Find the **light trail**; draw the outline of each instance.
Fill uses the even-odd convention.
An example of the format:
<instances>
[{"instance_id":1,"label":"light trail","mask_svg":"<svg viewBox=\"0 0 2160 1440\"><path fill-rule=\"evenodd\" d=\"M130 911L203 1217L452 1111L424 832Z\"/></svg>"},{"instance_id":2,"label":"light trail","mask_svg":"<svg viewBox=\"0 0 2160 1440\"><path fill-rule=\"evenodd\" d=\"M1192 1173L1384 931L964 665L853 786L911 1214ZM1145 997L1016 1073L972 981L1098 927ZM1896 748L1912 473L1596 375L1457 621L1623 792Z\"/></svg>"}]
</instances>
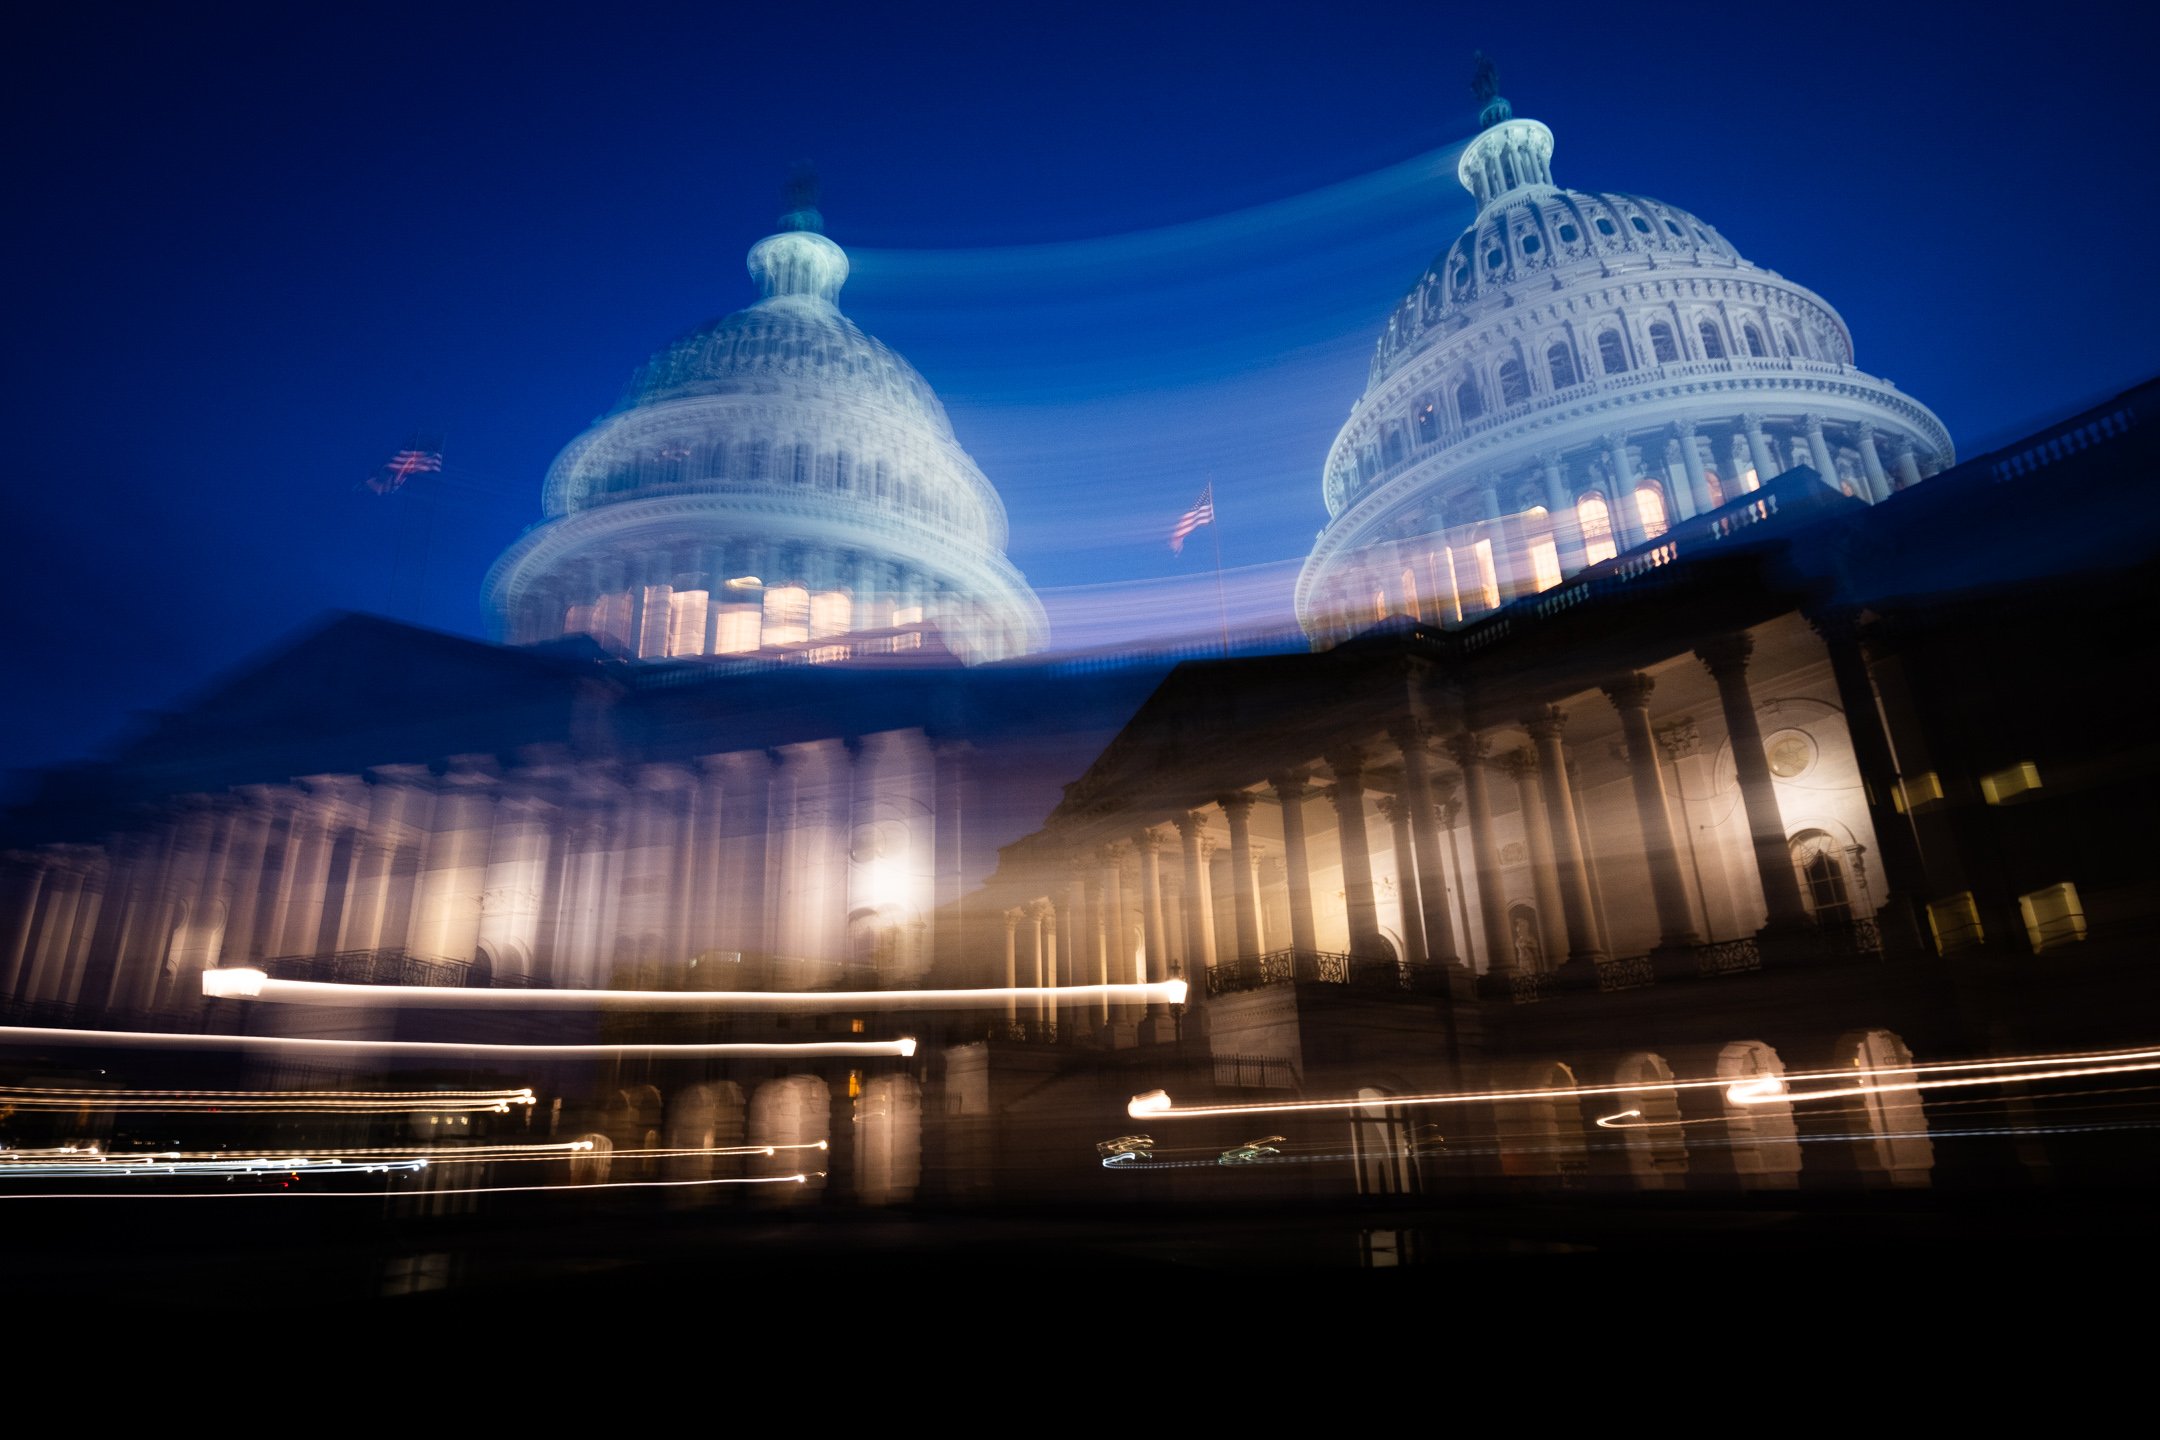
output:
<instances>
[{"instance_id":1,"label":"light trail","mask_svg":"<svg viewBox=\"0 0 2160 1440\"><path fill-rule=\"evenodd\" d=\"M440 1196L551 1192L584 1192L612 1189L656 1189L734 1185L805 1184L809 1178L824 1178L827 1172L801 1172L785 1176L646 1181L592 1182L512 1186L483 1186L388 1190L244 1190L180 1192L123 1189L106 1191L0 1193L0 1201L140 1199L185 1200L269 1199L274 1200L326 1199L426 1199Z\"/></svg>"},{"instance_id":2,"label":"light trail","mask_svg":"<svg viewBox=\"0 0 2160 1440\"><path fill-rule=\"evenodd\" d=\"M1188 985L1183 981L1062 986L851 991L672 991L588 989L469 989L439 986L378 985L275 979L258 969L236 967L205 970L201 980L205 996L331 1007L394 1007L409 1009L494 1009L587 1011L601 1009L724 1011L728 1010L861 1011L912 1008L951 1009L997 1008L1013 1003L1185 1003Z\"/></svg>"},{"instance_id":3,"label":"light trail","mask_svg":"<svg viewBox=\"0 0 2160 1440\"><path fill-rule=\"evenodd\" d=\"M182 1110L245 1113L304 1111L383 1114L440 1112L508 1113L512 1106L536 1104L532 1089L466 1091L271 1091L102 1089L90 1087L0 1087L0 1105L19 1110L68 1110L91 1108L136 1111Z\"/></svg>"},{"instance_id":4,"label":"light trail","mask_svg":"<svg viewBox=\"0 0 2160 1440\"><path fill-rule=\"evenodd\" d=\"M381 1173L457 1165L570 1159L596 1150L592 1141L449 1147L352 1147L247 1151L110 1153L94 1145L49 1147L33 1150L0 1150L0 1177L68 1178L194 1175L259 1176L291 1171L294 1177L335 1173ZM755 1155L775 1158L780 1150L828 1150L828 1141L748 1146L640 1149L609 1152L610 1161Z\"/></svg>"},{"instance_id":5,"label":"light trail","mask_svg":"<svg viewBox=\"0 0 2160 1440\"><path fill-rule=\"evenodd\" d=\"M918 1044L914 1037L875 1041L827 1041L791 1043L687 1043L537 1044L411 1041L189 1034L0 1026L0 1045L23 1042L116 1046L137 1048L212 1049L290 1053L458 1057L472 1055L573 1058L661 1055L715 1058L784 1058L913 1057Z\"/></svg>"},{"instance_id":6,"label":"light trail","mask_svg":"<svg viewBox=\"0 0 2160 1440\"><path fill-rule=\"evenodd\" d=\"M1681 1091L1722 1090L1731 1104L1758 1105L1974 1085L2017 1084L2094 1075L2160 1071L2160 1049L2143 1048L1968 1061L1918 1062L1882 1067L1850 1067L1766 1077L1652 1081L1592 1086L1569 1086L1346 1099L1180 1106L1162 1089L1133 1096L1126 1112L1135 1119L1331 1113L1501 1101L1676 1093ZM1793 1091L1794 1082L1827 1082L1831 1088Z\"/></svg>"}]
</instances>

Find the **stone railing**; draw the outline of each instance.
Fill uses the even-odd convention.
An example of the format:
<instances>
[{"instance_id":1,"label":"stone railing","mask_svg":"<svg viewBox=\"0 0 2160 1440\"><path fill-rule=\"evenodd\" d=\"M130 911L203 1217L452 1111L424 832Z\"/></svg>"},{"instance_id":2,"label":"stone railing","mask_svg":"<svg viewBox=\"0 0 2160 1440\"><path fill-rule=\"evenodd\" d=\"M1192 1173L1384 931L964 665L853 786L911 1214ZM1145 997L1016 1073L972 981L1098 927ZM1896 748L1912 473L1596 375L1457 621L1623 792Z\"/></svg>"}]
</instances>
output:
<instances>
[{"instance_id":1,"label":"stone railing","mask_svg":"<svg viewBox=\"0 0 2160 1440\"><path fill-rule=\"evenodd\" d=\"M1439 993L1448 989L1448 970L1442 966L1400 964L1386 959L1363 959L1340 953L1281 950L1233 960L1210 968L1207 973L1207 993L1216 995L1296 983L1338 985L1349 988L1405 993Z\"/></svg>"}]
</instances>

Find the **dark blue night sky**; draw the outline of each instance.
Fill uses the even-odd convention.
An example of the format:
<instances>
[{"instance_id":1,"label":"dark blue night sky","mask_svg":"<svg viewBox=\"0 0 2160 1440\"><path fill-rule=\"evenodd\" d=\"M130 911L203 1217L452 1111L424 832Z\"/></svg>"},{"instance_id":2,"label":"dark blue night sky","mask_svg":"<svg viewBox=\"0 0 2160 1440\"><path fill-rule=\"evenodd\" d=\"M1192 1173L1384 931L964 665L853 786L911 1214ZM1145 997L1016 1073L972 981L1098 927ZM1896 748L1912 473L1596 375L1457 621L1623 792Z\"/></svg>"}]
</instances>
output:
<instances>
[{"instance_id":1,"label":"dark blue night sky","mask_svg":"<svg viewBox=\"0 0 2160 1440\"><path fill-rule=\"evenodd\" d=\"M926 374L1012 513L1014 561L1045 589L1196 574L1207 547L1171 556L1162 535L1212 474L1226 566L1296 559L1322 521L1319 469L1392 304L1469 217L1447 150L1471 133L1470 51L1490 50L1517 111L1553 126L1560 183L1652 195L1706 215L1749 257L1822 293L1851 324L1861 364L1932 405L1969 455L2158 369L2151 84L2130 8L2054 4L2005 29L1971 6L1488 8L1341 3L1295 6L72 6L15 19L5 54L9 468L0 585L10 625L0 768L79 755L331 607L363 608L476 634L484 568L537 511L544 467L669 337L751 299L741 255L772 226L791 161L816 160L829 230L857 263L842 306ZM444 433L448 472L428 490L385 502L354 488L417 428Z\"/></svg>"}]
</instances>

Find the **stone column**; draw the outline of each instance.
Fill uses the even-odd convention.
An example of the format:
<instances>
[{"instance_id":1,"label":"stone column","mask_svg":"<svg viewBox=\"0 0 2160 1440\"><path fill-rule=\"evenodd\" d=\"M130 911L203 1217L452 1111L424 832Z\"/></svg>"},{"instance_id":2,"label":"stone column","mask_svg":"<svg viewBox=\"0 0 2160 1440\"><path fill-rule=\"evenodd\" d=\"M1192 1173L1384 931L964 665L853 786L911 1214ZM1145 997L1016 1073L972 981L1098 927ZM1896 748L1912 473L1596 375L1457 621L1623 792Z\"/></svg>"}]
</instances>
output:
<instances>
[{"instance_id":1,"label":"stone column","mask_svg":"<svg viewBox=\"0 0 2160 1440\"><path fill-rule=\"evenodd\" d=\"M1889 497L1891 488L1879 454L1876 428L1863 422L1857 429L1857 442L1870 493L1870 503L1879 503Z\"/></svg>"},{"instance_id":2,"label":"stone column","mask_svg":"<svg viewBox=\"0 0 2160 1440\"><path fill-rule=\"evenodd\" d=\"M1746 673L1754 642L1745 632L1717 637L1695 651L1717 684L1771 927L1794 928L1808 921Z\"/></svg>"},{"instance_id":3,"label":"stone column","mask_svg":"<svg viewBox=\"0 0 2160 1440\"><path fill-rule=\"evenodd\" d=\"M1824 430L1824 420L1819 414L1803 415L1803 429L1813 466L1824 483L1834 490L1841 489L1840 476L1828 446Z\"/></svg>"},{"instance_id":4,"label":"stone column","mask_svg":"<svg viewBox=\"0 0 2160 1440\"><path fill-rule=\"evenodd\" d=\"M1735 431L1729 438L1726 461L1731 479L1726 491L1728 501L1759 486L1761 478L1758 474L1752 484L1748 478L1755 470L1749 455L1747 437L1743 432Z\"/></svg>"},{"instance_id":5,"label":"stone column","mask_svg":"<svg viewBox=\"0 0 2160 1440\"><path fill-rule=\"evenodd\" d=\"M1625 434L1614 432L1602 437L1614 479L1611 519L1622 551L1630 550L1644 543L1647 538L1643 530L1635 492L1639 483L1635 474Z\"/></svg>"},{"instance_id":6,"label":"stone column","mask_svg":"<svg viewBox=\"0 0 2160 1440\"><path fill-rule=\"evenodd\" d=\"M1741 417L1747 438L1759 484L1766 484L1784 469L1776 460L1764 429L1764 417L1757 413L1746 413Z\"/></svg>"},{"instance_id":7,"label":"stone column","mask_svg":"<svg viewBox=\"0 0 2160 1440\"><path fill-rule=\"evenodd\" d=\"M1378 803L1390 826L1396 882L1405 944L1404 963L1424 963L1427 954L1422 922L1421 900L1410 831L1411 808L1405 795L1383 796Z\"/></svg>"},{"instance_id":8,"label":"stone column","mask_svg":"<svg viewBox=\"0 0 2160 1440\"><path fill-rule=\"evenodd\" d=\"M1598 938L1588 874L1579 843L1577 819L1562 738L1566 717L1557 707L1548 707L1525 720L1526 729L1537 749L1543 773L1541 787L1546 815L1546 831L1553 855L1553 867L1569 942L1567 959L1572 962L1594 963L1605 958Z\"/></svg>"},{"instance_id":9,"label":"stone column","mask_svg":"<svg viewBox=\"0 0 2160 1440\"><path fill-rule=\"evenodd\" d=\"M1269 779L1280 804L1286 856L1286 885L1288 891L1292 948L1302 954L1312 954L1318 949L1310 888L1310 875L1303 806L1310 791L1303 774L1285 773Z\"/></svg>"},{"instance_id":10,"label":"stone column","mask_svg":"<svg viewBox=\"0 0 2160 1440\"><path fill-rule=\"evenodd\" d=\"M1022 911L1017 907L1006 910L1003 915L1005 942L1005 988L1009 991L1016 991L1019 983L1017 962L1016 939L1018 926L1022 917ZM1016 995L1008 995L1006 1002L1006 1017L1008 1022L1017 1023L1018 1015L1018 1001Z\"/></svg>"},{"instance_id":11,"label":"stone column","mask_svg":"<svg viewBox=\"0 0 2160 1440\"><path fill-rule=\"evenodd\" d=\"M1673 426L1674 436L1679 446L1695 513L1707 513L1718 506L1712 494L1698 444L1696 426L1692 420L1682 420Z\"/></svg>"},{"instance_id":12,"label":"stone column","mask_svg":"<svg viewBox=\"0 0 2160 1440\"><path fill-rule=\"evenodd\" d=\"M1660 948L1687 948L1699 943L1678 861L1677 848L1657 754L1657 744L1647 712L1654 681L1639 671L1607 684L1603 689L1620 715L1626 742L1643 843L1660 930Z\"/></svg>"},{"instance_id":13,"label":"stone column","mask_svg":"<svg viewBox=\"0 0 2160 1440\"><path fill-rule=\"evenodd\" d=\"M1365 818L1362 779L1363 753L1352 746L1330 752L1325 758L1336 779L1328 794L1337 812L1350 952L1353 957L1369 957L1377 953L1378 929Z\"/></svg>"},{"instance_id":14,"label":"stone column","mask_svg":"<svg viewBox=\"0 0 2160 1440\"><path fill-rule=\"evenodd\" d=\"M1515 781L1540 917L1544 950L1548 966L1555 968L1573 951L1572 934L1565 917L1565 905L1560 892L1554 848L1536 753L1527 748L1510 752L1502 761Z\"/></svg>"},{"instance_id":15,"label":"stone column","mask_svg":"<svg viewBox=\"0 0 2160 1440\"><path fill-rule=\"evenodd\" d=\"M1258 956L1261 945L1249 831L1249 814L1255 798L1246 792L1233 792L1219 797L1218 802L1229 823L1237 951L1240 961Z\"/></svg>"},{"instance_id":16,"label":"stone column","mask_svg":"<svg viewBox=\"0 0 2160 1440\"><path fill-rule=\"evenodd\" d=\"M1910 438L1901 436L1893 444L1893 463L1897 472L1896 489L1904 489L1919 484L1922 478L1919 468L1914 444Z\"/></svg>"},{"instance_id":17,"label":"stone column","mask_svg":"<svg viewBox=\"0 0 2160 1440\"><path fill-rule=\"evenodd\" d=\"M1029 904L1025 909L1030 928L1032 985L1038 992L1035 1008L1037 1021L1047 1021L1052 1017L1049 997L1043 992L1048 980L1047 966L1046 923L1049 908L1046 902L1038 900Z\"/></svg>"},{"instance_id":18,"label":"stone column","mask_svg":"<svg viewBox=\"0 0 2160 1440\"><path fill-rule=\"evenodd\" d=\"M1182 912L1187 959L1185 979L1188 985L1188 1005L1204 999L1207 979L1206 971L1213 963L1207 944L1206 922L1208 906L1208 889L1201 850L1205 829L1204 818L1188 811L1175 819L1181 842L1184 882Z\"/></svg>"},{"instance_id":19,"label":"stone column","mask_svg":"<svg viewBox=\"0 0 2160 1440\"><path fill-rule=\"evenodd\" d=\"M1105 895L1106 899L1106 983L1128 984L1133 951L1127 927L1130 905L1125 877L1125 858L1131 847L1124 842L1114 842L1106 848ZM1124 1017L1124 1007L1114 1007L1105 999L1106 1021Z\"/></svg>"},{"instance_id":20,"label":"stone column","mask_svg":"<svg viewBox=\"0 0 2160 1440\"><path fill-rule=\"evenodd\" d=\"M1135 978L1143 983L1160 983L1168 980L1167 933L1163 914L1159 855L1164 838L1152 828L1136 833L1134 844L1140 859L1140 880L1144 918L1144 972ZM1147 1019L1160 1020L1168 1017L1168 1005L1159 998L1150 998L1146 1008Z\"/></svg>"},{"instance_id":21,"label":"stone column","mask_svg":"<svg viewBox=\"0 0 2160 1440\"><path fill-rule=\"evenodd\" d=\"M1436 804L1422 726L1408 721L1391 732L1402 754L1405 776L1404 799L1408 803L1425 953L1427 963L1460 966L1461 960L1449 911Z\"/></svg>"},{"instance_id":22,"label":"stone column","mask_svg":"<svg viewBox=\"0 0 2160 1440\"><path fill-rule=\"evenodd\" d=\"M1485 764L1488 745L1484 737L1465 731L1449 739L1448 748L1460 767L1471 838L1473 867L1478 883L1480 916L1488 958L1488 972L1497 975L1514 973L1512 947L1509 941L1502 877L1495 844Z\"/></svg>"},{"instance_id":23,"label":"stone column","mask_svg":"<svg viewBox=\"0 0 2160 1440\"><path fill-rule=\"evenodd\" d=\"M1560 451L1554 450L1541 453L1537 458L1542 469L1548 512L1552 516L1554 536L1563 576L1571 576L1586 567L1586 550L1579 517L1564 473L1564 459Z\"/></svg>"},{"instance_id":24,"label":"stone column","mask_svg":"<svg viewBox=\"0 0 2160 1440\"><path fill-rule=\"evenodd\" d=\"M1911 817L1895 806L1900 774L1856 626L1849 616L1831 616L1814 622L1823 638L1863 784L1863 792L1877 840L1886 885L1885 912L1895 920L1900 939L1918 948L1926 939L1927 927L1920 907L1928 891L1922 854Z\"/></svg>"}]
</instances>

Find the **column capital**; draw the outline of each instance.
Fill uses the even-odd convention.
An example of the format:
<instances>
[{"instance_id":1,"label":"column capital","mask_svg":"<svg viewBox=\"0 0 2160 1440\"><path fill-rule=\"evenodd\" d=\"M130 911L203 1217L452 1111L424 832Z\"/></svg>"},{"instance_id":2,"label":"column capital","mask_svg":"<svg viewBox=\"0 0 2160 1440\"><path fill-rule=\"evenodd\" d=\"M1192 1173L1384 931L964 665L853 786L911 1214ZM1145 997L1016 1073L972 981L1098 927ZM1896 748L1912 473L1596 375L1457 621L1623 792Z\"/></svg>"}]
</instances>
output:
<instances>
[{"instance_id":1,"label":"column capital","mask_svg":"<svg viewBox=\"0 0 2160 1440\"><path fill-rule=\"evenodd\" d=\"M1275 773L1270 776L1267 783L1274 789L1280 802L1286 805L1301 800L1311 793L1310 773L1300 770Z\"/></svg>"},{"instance_id":2,"label":"column capital","mask_svg":"<svg viewBox=\"0 0 2160 1440\"><path fill-rule=\"evenodd\" d=\"M1056 908L1050 900L1044 898L1035 900L1025 907L1028 917L1033 921L1044 922L1054 920L1056 913Z\"/></svg>"},{"instance_id":3,"label":"column capital","mask_svg":"<svg viewBox=\"0 0 2160 1440\"><path fill-rule=\"evenodd\" d=\"M1472 731L1464 730L1450 737L1445 743L1445 748L1461 767L1466 769L1484 761L1489 751L1489 740L1484 736Z\"/></svg>"},{"instance_id":4,"label":"column capital","mask_svg":"<svg viewBox=\"0 0 2160 1440\"><path fill-rule=\"evenodd\" d=\"M1345 744L1326 751L1323 758L1339 784L1357 785L1364 769L1365 755L1361 746Z\"/></svg>"},{"instance_id":5,"label":"column capital","mask_svg":"<svg viewBox=\"0 0 2160 1440\"><path fill-rule=\"evenodd\" d=\"M1675 440L1684 440L1692 438L1698 433L1697 425L1693 417L1683 417L1672 422L1670 429Z\"/></svg>"},{"instance_id":6,"label":"column capital","mask_svg":"<svg viewBox=\"0 0 2160 1440\"><path fill-rule=\"evenodd\" d=\"M1537 774L1540 767L1534 750L1527 746L1509 751L1498 758L1499 766L1517 780Z\"/></svg>"},{"instance_id":7,"label":"column capital","mask_svg":"<svg viewBox=\"0 0 2160 1440\"><path fill-rule=\"evenodd\" d=\"M1188 841L1207 838L1207 818L1198 812L1186 811L1174 816L1172 822L1182 839Z\"/></svg>"},{"instance_id":8,"label":"column capital","mask_svg":"<svg viewBox=\"0 0 2160 1440\"><path fill-rule=\"evenodd\" d=\"M1023 917L1024 911L1022 907L1014 907L1004 910L1003 917L1008 938L1012 937Z\"/></svg>"},{"instance_id":9,"label":"column capital","mask_svg":"<svg viewBox=\"0 0 2160 1440\"><path fill-rule=\"evenodd\" d=\"M1856 423L1855 430L1858 437L1864 441L1870 441L1878 434L1878 427L1872 422L1864 419Z\"/></svg>"},{"instance_id":10,"label":"column capital","mask_svg":"<svg viewBox=\"0 0 2160 1440\"><path fill-rule=\"evenodd\" d=\"M1219 795L1215 802L1231 820L1242 823L1256 802L1257 797L1247 791L1232 791Z\"/></svg>"},{"instance_id":11,"label":"column capital","mask_svg":"<svg viewBox=\"0 0 2160 1440\"><path fill-rule=\"evenodd\" d=\"M1158 854L1166 845L1166 839L1156 828L1150 827L1135 832L1131 840L1137 852L1147 855Z\"/></svg>"},{"instance_id":12,"label":"column capital","mask_svg":"<svg viewBox=\"0 0 2160 1440\"><path fill-rule=\"evenodd\" d=\"M1559 738L1563 735L1568 717L1565 711L1556 706L1548 706L1524 715L1522 722L1529 736L1535 741Z\"/></svg>"},{"instance_id":13,"label":"column capital","mask_svg":"<svg viewBox=\"0 0 2160 1440\"><path fill-rule=\"evenodd\" d=\"M1696 646L1695 654L1715 678L1723 679L1727 674L1744 674L1754 648L1753 637L1744 631L1714 637Z\"/></svg>"},{"instance_id":14,"label":"column capital","mask_svg":"<svg viewBox=\"0 0 2160 1440\"><path fill-rule=\"evenodd\" d=\"M1599 442L1610 450L1619 451L1629 443L1627 435L1623 432L1617 431L1609 431L1599 435Z\"/></svg>"},{"instance_id":15,"label":"column capital","mask_svg":"<svg viewBox=\"0 0 2160 1440\"><path fill-rule=\"evenodd\" d=\"M1631 709L1647 709L1655 681L1647 674L1636 672L1605 681L1600 687L1617 709L1624 711Z\"/></svg>"},{"instance_id":16,"label":"column capital","mask_svg":"<svg viewBox=\"0 0 2160 1440\"><path fill-rule=\"evenodd\" d=\"M1675 761L1697 755L1701 749L1699 729L1693 719L1683 719L1658 728L1655 733L1658 742L1669 759Z\"/></svg>"},{"instance_id":17,"label":"column capital","mask_svg":"<svg viewBox=\"0 0 2160 1440\"><path fill-rule=\"evenodd\" d=\"M1564 452L1558 449L1547 449L1537 453L1535 457L1537 463L1547 472L1558 472L1565 462Z\"/></svg>"},{"instance_id":18,"label":"column capital","mask_svg":"<svg viewBox=\"0 0 2160 1440\"><path fill-rule=\"evenodd\" d=\"M1741 422L1745 429L1752 435L1759 435L1765 423L1765 416L1758 412L1743 412L1740 417Z\"/></svg>"},{"instance_id":19,"label":"column capital","mask_svg":"<svg viewBox=\"0 0 2160 1440\"><path fill-rule=\"evenodd\" d=\"M1803 431L1811 437L1820 436L1824 430L1825 420L1822 415L1815 413L1806 413L1801 418Z\"/></svg>"},{"instance_id":20,"label":"column capital","mask_svg":"<svg viewBox=\"0 0 2160 1440\"><path fill-rule=\"evenodd\" d=\"M1383 815L1392 823L1409 823L1414 815L1414 806L1406 797L1397 795L1386 795L1378 798L1377 805Z\"/></svg>"},{"instance_id":21,"label":"column capital","mask_svg":"<svg viewBox=\"0 0 2160 1440\"><path fill-rule=\"evenodd\" d=\"M1098 852L1099 863L1109 867L1118 867L1131 851L1129 842L1117 840L1104 844Z\"/></svg>"}]
</instances>

